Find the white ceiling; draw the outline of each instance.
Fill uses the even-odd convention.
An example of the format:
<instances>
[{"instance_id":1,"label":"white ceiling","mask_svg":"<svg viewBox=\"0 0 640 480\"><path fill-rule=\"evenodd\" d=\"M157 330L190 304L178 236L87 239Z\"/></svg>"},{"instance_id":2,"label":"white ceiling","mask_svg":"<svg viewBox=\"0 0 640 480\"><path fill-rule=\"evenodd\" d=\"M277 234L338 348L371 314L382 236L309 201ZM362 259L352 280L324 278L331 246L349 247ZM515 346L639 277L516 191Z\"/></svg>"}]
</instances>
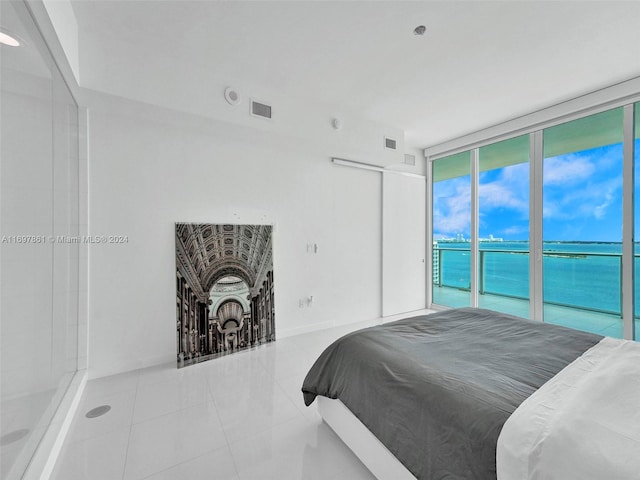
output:
<instances>
[{"instance_id":1,"label":"white ceiling","mask_svg":"<svg viewBox=\"0 0 640 480\"><path fill-rule=\"evenodd\" d=\"M80 31L81 85L136 99L155 89L172 92L173 104L201 102L198 97L212 85L232 85L270 95L284 95L297 101L333 106L405 131L407 144L423 148L640 75L640 1L371 1L256 1L106 1L72 0ZM423 37L413 35L413 28L422 24L428 28Z\"/></svg>"}]
</instances>

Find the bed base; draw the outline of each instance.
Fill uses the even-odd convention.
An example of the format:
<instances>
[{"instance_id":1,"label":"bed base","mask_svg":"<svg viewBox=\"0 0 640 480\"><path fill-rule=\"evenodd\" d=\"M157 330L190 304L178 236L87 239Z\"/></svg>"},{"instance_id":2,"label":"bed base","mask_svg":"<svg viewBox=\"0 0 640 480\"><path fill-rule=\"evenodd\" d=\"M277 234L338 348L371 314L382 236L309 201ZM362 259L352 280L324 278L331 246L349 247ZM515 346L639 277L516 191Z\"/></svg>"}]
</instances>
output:
<instances>
[{"instance_id":1,"label":"bed base","mask_svg":"<svg viewBox=\"0 0 640 480\"><path fill-rule=\"evenodd\" d=\"M341 401L319 396L316 399L319 414L330 427L355 454L378 480L416 480L416 478L367 428Z\"/></svg>"}]
</instances>

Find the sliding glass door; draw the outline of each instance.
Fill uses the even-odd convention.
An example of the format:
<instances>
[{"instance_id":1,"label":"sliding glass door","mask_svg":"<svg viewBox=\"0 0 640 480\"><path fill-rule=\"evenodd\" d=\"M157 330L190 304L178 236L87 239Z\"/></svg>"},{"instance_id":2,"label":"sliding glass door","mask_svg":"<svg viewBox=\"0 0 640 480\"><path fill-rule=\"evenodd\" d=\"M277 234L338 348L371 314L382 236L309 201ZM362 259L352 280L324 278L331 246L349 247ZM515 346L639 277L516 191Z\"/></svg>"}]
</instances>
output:
<instances>
[{"instance_id":1,"label":"sliding glass door","mask_svg":"<svg viewBox=\"0 0 640 480\"><path fill-rule=\"evenodd\" d=\"M622 337L622 241L623 115L622 107L545 129L543 134L544 148L543 175L543 279L544 321L615 337Z\"/></svg>"},{"instance_id":2,"label":"sliding glass door","mask_svg":"<svg viewBox=\"0 0 640 480\"><path fill-rule=\"evenodd\" d=\"M479 148L478 205L479 216L478 223L478 306L524 317L529 317L529 136L525 135Z\"/></svg>"},{"instance_id":3,"label":"sliding glass door","mask_svg":"<svg viewBox=\"0 0 640 480\"><path fill-rule=\"evenodd\" d=\"M433 254L432 258L433 276L432 298L434 303L452 307L470 306L471 268L470 244L471 232L471 195L470 152L464 152L437 160L433 164Z\"/></svg>"}]
</instances>

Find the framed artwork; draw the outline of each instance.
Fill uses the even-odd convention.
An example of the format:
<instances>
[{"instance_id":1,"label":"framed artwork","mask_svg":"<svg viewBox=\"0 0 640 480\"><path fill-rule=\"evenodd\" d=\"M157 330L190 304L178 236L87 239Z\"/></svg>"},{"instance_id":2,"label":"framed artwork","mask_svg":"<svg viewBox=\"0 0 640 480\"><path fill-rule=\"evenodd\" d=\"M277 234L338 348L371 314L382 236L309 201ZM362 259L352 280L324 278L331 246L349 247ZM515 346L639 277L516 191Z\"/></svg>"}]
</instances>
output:
<instances>
[{"instance_id":1,"label":"framed artwork","mask_svg":"<svg viewBox=\"0 0 640 480\"><path fill-rule=\"evenodd\" d=\"M261 345L275 340L274 284L272 242L272 225L242 225L220 224L176 223L175 230L176 260L176 324L177 362L179 368Z\"/></svg>"}]
</instances>

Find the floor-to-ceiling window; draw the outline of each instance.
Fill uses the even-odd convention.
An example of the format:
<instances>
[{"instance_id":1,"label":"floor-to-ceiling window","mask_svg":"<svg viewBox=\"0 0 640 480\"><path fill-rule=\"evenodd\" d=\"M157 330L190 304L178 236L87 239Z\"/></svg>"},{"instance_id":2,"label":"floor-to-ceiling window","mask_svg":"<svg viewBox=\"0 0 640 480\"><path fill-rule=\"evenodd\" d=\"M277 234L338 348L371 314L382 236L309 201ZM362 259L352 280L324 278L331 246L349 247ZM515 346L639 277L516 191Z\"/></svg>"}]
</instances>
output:
<instances>
[{"instance_id":1,"label":"floor-to-ceiling window","mask_svg":"<svg viewBox=\"0 0 640 480\"><path fill-rule=\"evenodd\" d=\"M470 305L489 308L609 336L639 339L640 299L640 102L561 122L549 121L546 128L532 129L528 134L478 146L461 154L432 158L433 198L433 304L448 306ZM465 296L470 285L473 290Z\"/></svg>"},{"instance_id":2,"label":"floor-to-ceiling window","mask_svg":"<svg viewBox=\"0 0 640 480\"><path fill-rule=\"evenodd\" d=\"M543 277L544 321L616 337L622 337L622 240L623 118L622 107L544 129L543 136L544 148L543 177ZM567 306L580 310L580 315L572 315Z\"/></svg>"},{"instance_id":3,"label":"floor-to-ceiling window","mask_svg":"<svg viewBox=\"0 0 640 480\"><path fill-rule=\"evenodd\" d=\"M479 148L478 205L478 306L526 317L529 315L529 135L524 135Z\"/></svg>"},{"instance_id":4,"label":"floor-to-ceiling window","mask_svg":"<svg viewBox=\"0 0 640 480\"><path fill-rule=\"evenodd\" d=\"M470 306L471 270L470 244L471 232L471 195L470 152L468 151L433 161L433 253L432 257L433 277L432 297L434 303L451 307Z\"/></svg>"},{"instance_id":5,"label":"floor-to-ceiling window","mask_svg":"<svg viewBox=\"0 0 640 480\"><path fill-rule=\"evenodd\" d=\"M0 420L1 478L21 478L50 423L77 367L78 349L79 247L78 108L24 3L2 1L0 5L2 33L11 35L16 41L1 44L1 200L0 252L1 264L1 377Z\"/></svg>"}]
</instances>

